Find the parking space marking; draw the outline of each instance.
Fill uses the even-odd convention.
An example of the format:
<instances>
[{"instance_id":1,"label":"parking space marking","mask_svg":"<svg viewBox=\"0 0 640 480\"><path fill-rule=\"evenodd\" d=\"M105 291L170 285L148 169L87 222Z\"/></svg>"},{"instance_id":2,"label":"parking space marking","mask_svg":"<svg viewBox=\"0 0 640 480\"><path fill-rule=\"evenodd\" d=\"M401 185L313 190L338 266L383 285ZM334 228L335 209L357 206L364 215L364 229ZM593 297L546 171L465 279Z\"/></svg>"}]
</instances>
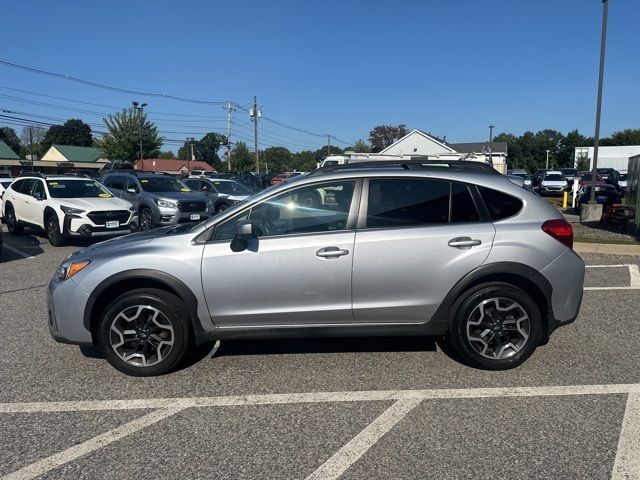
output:
<instances>
[{"instance_id":1,"label":"parking space marking","mask_svg":"<svg viewBox=\"0 0 640 480\"><path fill-rule=\"evenodd\" d=\"M613 469L612 480L635 480L640 479L640 394L636 393L629 395L624 416L616 455Z\"/></svg>"},{"instance_id":2,"label":"parking space marking","mask_svg":"<svg viewBox=\"0 0 640 480\"><path fill-rule=\"evenodd\" d=\"M584 291L591 290L640 290L640 267L636 264L618 264L616 265L586 265L585 268L619 268L626 267L629 269L630 281L630 286L617 286L595 287L583 287Z\"/></svg>"},{"instance_id":3,"label":"parking space marking","mask_svg":"<svg viewBox=\"0 0 640 480\"><path fill-rule=\"evenodd\" d=\"M321 392L232 396L225 396L119 400L98 400L58 402L18 402L0 403L0 413L37 413L118 410L152 409L214 407L314 403L393 401L415 399L425 400L434 399L513 397L601 395L614 394L640 394L640 384L607 384L603 385L539 386L535 387L505 387L454 389L396 390Z\"/></svg>"},{"instance_id":4,"label":"parking space marking","mask_svg":"<svg viewBox=\"0 0 640 480\"><path fill-rule=\"evenodd\" d=\"M183 410L183 408L169 408L154 411L134 420L88 440L38 461L3 477L2 480L23 480L32 479L85 455L156 423Z\"/></svg>"},{"instance_id":5,"label":"parking space marking","mask_svg":"<svg viewBox=\"0 0 640 480\"><path fill-rule=\"evenodd\" d=\"M32 256L5 243L4 242L3 247L10 251L26 259L33 259L37 257L33 256Z\"/></svg>"},{"instance_id":6,"label":"parking space marking","mask_svg":"<svg viewBox=\"0 0 640 480\"><path fill-rule=\"evenodd\" d=\"M350 441L339 450L316 470L308 476L306 480L333 480L338 478L353 464L364 454L383 436L389 431L403 418L423 401L417 397L413 399L398 400Z\"/></svg>"}]
</instances>

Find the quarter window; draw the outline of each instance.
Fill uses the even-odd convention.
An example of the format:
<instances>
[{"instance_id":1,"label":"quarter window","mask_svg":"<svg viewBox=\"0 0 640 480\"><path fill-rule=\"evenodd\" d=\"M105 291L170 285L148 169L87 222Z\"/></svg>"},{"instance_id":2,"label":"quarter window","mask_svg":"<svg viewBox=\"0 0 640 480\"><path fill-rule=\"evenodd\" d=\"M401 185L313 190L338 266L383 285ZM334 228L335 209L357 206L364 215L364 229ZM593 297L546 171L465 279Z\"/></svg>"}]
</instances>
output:
<instances>
[{"instance_id":1,"label":"quarter window","mask_svg":"<svg viewBox=\"0 0 640 480\"><path fill-rule=\"evenodd\" d=\"M492 221L496 221L516 215L522 208L523 204L521 200L510 195L485 187L479 187L480 194L486 206Z\"/></svg>"}]
</instances>

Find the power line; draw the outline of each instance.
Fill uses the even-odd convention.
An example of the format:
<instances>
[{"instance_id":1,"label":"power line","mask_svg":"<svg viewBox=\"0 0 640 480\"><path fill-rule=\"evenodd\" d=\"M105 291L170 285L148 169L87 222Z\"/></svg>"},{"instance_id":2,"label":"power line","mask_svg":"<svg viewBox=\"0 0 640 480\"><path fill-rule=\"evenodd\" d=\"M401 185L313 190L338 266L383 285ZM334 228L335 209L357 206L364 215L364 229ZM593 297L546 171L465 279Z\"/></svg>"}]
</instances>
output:
<instances>
[{"instance_id":1,"label":"power line","mask_svg":"<svg viewBox=\"0 0 640 480\"><path fill-rule=\"evenodd\" d=\"M19 64L0 59L0 64L10 67L39 74L76 82L82 84L115 92L152 97L156 97L191 103L215 105L220 105L226 103L222 101L203 100L177 96L164 93L151 92L122 88L83 79L69 75L50 71L42 69Z\"/></svg>"}]
</instances>

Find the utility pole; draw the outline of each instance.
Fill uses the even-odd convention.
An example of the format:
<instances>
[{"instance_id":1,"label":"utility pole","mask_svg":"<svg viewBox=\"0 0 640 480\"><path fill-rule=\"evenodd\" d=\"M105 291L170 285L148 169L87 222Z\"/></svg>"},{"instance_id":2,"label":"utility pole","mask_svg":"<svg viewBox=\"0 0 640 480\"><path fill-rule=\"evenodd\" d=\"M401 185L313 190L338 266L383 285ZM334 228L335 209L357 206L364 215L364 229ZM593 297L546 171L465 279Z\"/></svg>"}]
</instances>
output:
<instances>
[{"instance_id":1,"label":"utility pole","mask_svg":"<svg viewBox=\"0 0 640 480\"><path fill-rule=\"evenodd\" d=\"M194 159L193 146L194 137L187 137L187 149L185 153L186 153L187 161L187 166L190 174L191 172L191 163Z\"/></svg>"},{"instance_id":2,"label":"utility pole","mask_svg":"<svg viewBox=\"0 0 640 480\"><path fill-rule=\"evenodd\" d=\"M137 113L138 118L139 122L139 149L141 165L140 168L143 168L142 164L144 159L143 154L143 113L144 107L148 105L143 102L140 106L137 101L133 101L132 104L134 109Z\"/></svg>"},{"instance_id":3,"label":"utility pole","mask_svg":"<svg viewBox=\"0 0 640 480\"><path fill-rule=\"evenodd\" d=\"M227 165L229 173L231 170L230 147L231 143L231 132L232 112L236 109L233 109L230 99L227 103L227 139L226 143L227 149Z\"/></svg>"},{"instance_id":4,"label":"utility pole","mask_svg":"<svg viewBox=\"0 0 640 480\"><path fill-rule=\"evenodd\" d=\"M490 132L489 141L491 144L492 140L492 132L494 127L495 129L495 125L489 125Z\"/></svg>"},{"instance_id":5,"label":"utility pole","mask_svg":"<svg viewBox=\"0 0 640 480\"><path fill-rule=\"evenodd\" d=\"M595 199L595 189L597 173L597 167L599 143L600 131L601 109L604 70L607 26L608 8L608 0L602 0L603 7L602 27L599 72L598 89L597 98L596 117L594 141L594 154L592 170L592 178L589 204L593 205L596 204Z\"/></svg>"},{"instance_id":6,"label":"utility pole","mask_svg":"<svg viewBox=\"0 0 640 480\"><path fill-rule=\"evenodd\" d=\"M254 96L253 103L253 107L250 111L250 117L254 124L254 147L256 162L256 172L259 173L260 171L259 163L258 144L258 120L261 116L261 111L258 109L256 96Z\"/></svg>"},{"instance_id":7,"label":"utility pole","mask_svg":"<svg viewBox=\"0 0 640 480\"><path fill-rule=\"evenodd\" d=\"M330 156L331 154L331 135L327 134L327 156Z\"/></svg>"}]
</instances>

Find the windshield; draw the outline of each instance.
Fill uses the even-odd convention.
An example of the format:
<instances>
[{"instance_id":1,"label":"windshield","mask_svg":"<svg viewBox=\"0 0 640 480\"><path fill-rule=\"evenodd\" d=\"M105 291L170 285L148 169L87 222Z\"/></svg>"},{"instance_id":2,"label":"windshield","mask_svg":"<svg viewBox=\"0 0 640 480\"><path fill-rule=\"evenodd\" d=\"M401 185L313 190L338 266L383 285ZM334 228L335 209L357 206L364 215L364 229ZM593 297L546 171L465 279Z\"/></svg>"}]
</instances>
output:
<instances>
[{"instance_id":1,"label":"windshield","mask_svg":"<svg viewBox=\"0 0 640 480\"><path fill-rule=\"evenodd\" d=\"M527 176L526 174L522 173L512 173L511 175L517 176L522 178L526 178Z\"/></svg>"},{"instance_id":2,"label":"windshield","mask_svg":"<svg viewBox=\"0 0 640 480\"><path fill-rule=\"evenodd\" d=\"M248 196L252 194L250 190L243 185L237 182L233 181L212 181L215 187L218 192L234 196Z\"/></svg>"},{"instance_id":3,"label":"windshield","mask_svg":"<svg viewBox=\"0 0 640 480\"><path fill-rule=\"evenodd\" d=\"M111 198L112 194L101 185L99 183L92 180L47 180L47 184L50 196L54 198Z\"/></svg>"},{"instance_id":4,"label":"windshield","mask_svg":"<svg viewBox=\"0 0 640 480\"><path fill-rule=\"evenodd\" d=\"M175 178L168 176L159 176L157 177L146 177L139 180L143 190L154 193L173 192L190 192L191 190L183 183Z\"/></svg>"},{"instance_id":5,"label":"windshield","mask_svg":"<svg viewBox=\"0 0 640 480\"><path fill-rule=\"evenodd\" d=\"M564 179L561 175L557 174L553 174L549 175L545 175L544 180L547 181L564 181Z\"/></svg>"}]
</instances>

